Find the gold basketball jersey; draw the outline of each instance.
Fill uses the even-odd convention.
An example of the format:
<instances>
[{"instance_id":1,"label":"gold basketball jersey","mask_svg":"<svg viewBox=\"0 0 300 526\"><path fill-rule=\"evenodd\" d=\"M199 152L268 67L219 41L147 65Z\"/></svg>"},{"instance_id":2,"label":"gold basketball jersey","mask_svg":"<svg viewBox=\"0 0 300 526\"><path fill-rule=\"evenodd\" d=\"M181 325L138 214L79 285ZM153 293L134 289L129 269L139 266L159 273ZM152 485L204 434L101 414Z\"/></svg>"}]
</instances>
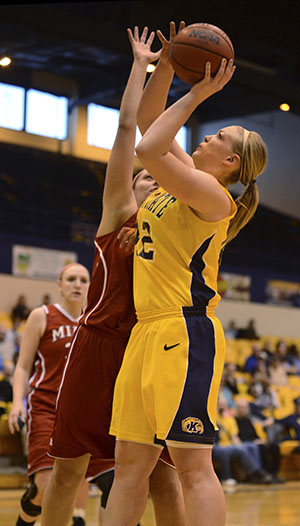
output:
<instances>
[{"instance_id":1,"label":"gold basketball jersey","mask_svg":"<svg viewBox=\"0 0 300 526\"><path fill-rule=\"evenodd\" d=\"M217 291L218 262L222 244L226 238L229 223L236 211L236 206L229 192L224 187L224 192L228 195L233 204L233 211L231 215L219 221L213 222L203 221L187 205L160 188L147 198L139 210L137 221L137 236L134 261L134 298L137 315L159 310L172 311L179 310L181 306L207 308L212 311L218 304L220 297Z\"/></svg>"}]
</instances>

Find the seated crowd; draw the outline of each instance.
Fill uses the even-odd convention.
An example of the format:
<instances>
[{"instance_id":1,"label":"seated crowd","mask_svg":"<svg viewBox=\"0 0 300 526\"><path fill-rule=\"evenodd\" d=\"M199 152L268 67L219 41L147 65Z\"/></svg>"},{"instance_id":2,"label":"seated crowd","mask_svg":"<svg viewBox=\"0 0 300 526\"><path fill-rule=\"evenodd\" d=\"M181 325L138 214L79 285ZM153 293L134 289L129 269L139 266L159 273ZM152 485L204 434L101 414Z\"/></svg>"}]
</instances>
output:
<instances>
[{"instance_id":1,"label":"seated crowd","mask_svg":"<svg viewBox=\"0 0 300 526\"><path fill-rule=\"evenodd\" d=\"M294 341L276 340L275 338L246 340L234 338L230 339L227 334L227 358L223 374L219 396L218 411L218 436L213 452L216 470L224 485L232 486L236 484L237 480L258 483L278 483L283 481L279 474L282 458L287 455L300 453L300 389L299 342Z\"/></svg>"}]
</instances>

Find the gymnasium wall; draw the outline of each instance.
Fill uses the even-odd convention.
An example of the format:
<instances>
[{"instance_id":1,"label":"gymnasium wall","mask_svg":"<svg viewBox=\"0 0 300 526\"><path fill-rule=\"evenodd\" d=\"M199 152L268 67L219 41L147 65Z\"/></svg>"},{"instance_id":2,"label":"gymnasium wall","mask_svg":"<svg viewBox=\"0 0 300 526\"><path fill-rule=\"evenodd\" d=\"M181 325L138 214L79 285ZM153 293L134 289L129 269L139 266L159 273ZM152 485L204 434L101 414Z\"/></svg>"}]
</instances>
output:
<instances>
[{"instance_id":1,"label":"gymnasium wall","mask_svg":"<svg viewBox=\"0 0 300 526\"><path fill-rule=\"evenodd\" d=\"M0 288L1 292L0 299L0 312L3 311L9 313L16 302L17 298L20 294L24 294L26 296L28 307L31 308L41 305L43 295L47 293L51 295L51 302L59 301L59 291L56 282L21 278L6 274L0 274Z\"/></svg>"},{"instance_id":2,"label":"gymnasium wall","mask_svg":"<svg viewBox=\"0 0 300 526\"><path fill-rule=\"evenodd\" d=\"M260 303L249 302L223 299L216 310L216 314L222 322L224 329L231 320L235 320L238 327L245 327L248 323L250 319L254 319L257 332L259 336L271 336L291 338L300 338L300 309L289 307L283 307L272 305L264 305Z\"/></svg>"}]
</instances>

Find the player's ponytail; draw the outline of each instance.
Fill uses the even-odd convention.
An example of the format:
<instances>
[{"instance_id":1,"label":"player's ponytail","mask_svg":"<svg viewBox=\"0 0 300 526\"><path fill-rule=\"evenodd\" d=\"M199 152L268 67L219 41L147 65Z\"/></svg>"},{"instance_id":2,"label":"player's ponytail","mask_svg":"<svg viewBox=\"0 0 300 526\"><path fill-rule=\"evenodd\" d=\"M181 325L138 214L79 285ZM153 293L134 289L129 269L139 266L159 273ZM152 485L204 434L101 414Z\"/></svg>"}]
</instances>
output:
<instances>
[{"instance_id":1,"label":"player's ponytail","mask_svg":"<svg viewBox=\"0 0 300 526\"><path fill-rule=\"evenodd\" d=\"M230 223L227 234L227 237L223 245L223 249L227 245L250 220L254 215L258 205L259 199L259 194L256 179L264 170L267 162L267 149L265 144L260 135L255 132L240 128L241 132L241 139L237 144L235 149L240 156L241 161L239 171L232 174L229 183L234 183L240 181L246 188L243 194L236 199L237 211Z\"/></svg>"}]
</instances>

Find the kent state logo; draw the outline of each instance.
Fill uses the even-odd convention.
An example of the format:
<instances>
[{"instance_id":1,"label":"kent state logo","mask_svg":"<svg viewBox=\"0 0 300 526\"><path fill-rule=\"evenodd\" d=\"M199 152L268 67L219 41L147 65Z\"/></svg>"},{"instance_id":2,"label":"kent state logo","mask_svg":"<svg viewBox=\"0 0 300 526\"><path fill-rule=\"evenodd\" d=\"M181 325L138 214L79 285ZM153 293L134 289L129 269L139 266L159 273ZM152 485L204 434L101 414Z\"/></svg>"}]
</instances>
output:
<instances>
[{"instance_id":1,"label":"kent state logo","mask_svg":"<svg viewBox=\"0 0 300 526\"><path fill-rule=\"evenodd\" d=\"M183 431L188 433L201 434L204 432L204 426L202 422L199 418L193 417L189 417L181 421Z\"/></svg>"}]
</instances>

